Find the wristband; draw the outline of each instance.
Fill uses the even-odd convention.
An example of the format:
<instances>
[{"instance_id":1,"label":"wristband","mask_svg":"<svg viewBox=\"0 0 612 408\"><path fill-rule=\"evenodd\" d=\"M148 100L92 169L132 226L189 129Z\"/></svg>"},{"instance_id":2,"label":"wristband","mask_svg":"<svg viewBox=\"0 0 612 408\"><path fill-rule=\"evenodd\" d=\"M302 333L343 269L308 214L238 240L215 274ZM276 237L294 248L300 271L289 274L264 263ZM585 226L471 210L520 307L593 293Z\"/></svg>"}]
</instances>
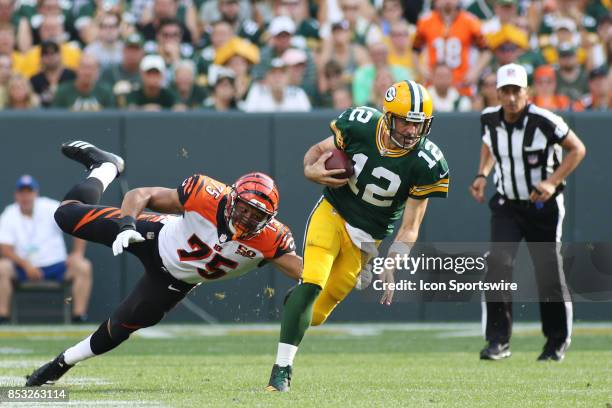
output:
<instances>
[{"instance_id":1,"label":"wristband","mask_svg":"<svg viewBox=\"0 0 612 408\"><path fill-rule=\"evenodd\" d=\"M125 216L121 218L120 218L116 221L119 226L119 232L122 232L126 230L136 230L136 226L135 223L136 221L134 217L130 216Z\"/></svg>"},{"instance_id":2,"label":"wristband","mask_svg":"<svg viewBox=\"0 0 612 408\"><path fill-rule=\"evenodd\" d=\"M477 174L474 178L474 180L479 179L477 178L482 178L486 179L488 177L485 174L481 173Z\"/></svg>"}]
</instances>

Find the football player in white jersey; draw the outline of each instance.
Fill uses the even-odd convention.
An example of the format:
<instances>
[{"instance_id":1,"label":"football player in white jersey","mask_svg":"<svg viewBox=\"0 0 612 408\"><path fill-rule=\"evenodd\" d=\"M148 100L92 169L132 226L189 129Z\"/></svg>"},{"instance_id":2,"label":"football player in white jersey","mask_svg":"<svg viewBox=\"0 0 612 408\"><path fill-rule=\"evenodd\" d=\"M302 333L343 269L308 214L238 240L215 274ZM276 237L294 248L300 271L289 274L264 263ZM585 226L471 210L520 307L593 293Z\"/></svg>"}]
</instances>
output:
<instances>
[{"instance_id":1,"label":"football player in white jersey","mask_svg":"<svg viewBox=\"0 0 612 408\"><path fill-rule=\"evenodd\" d=\"M138 257L144 266L145 272L133 290L110 317L94 333L37 369L27 377L26 386L38 386L55 382L78 362L110 351L127 339L135 330L155 325L196 286L203 283L237 277L268 261L294 280L300 278L303 260L295 253L295 246L290 230L276 219L279 197L275 182L263 173L250 173L238 179L234 185L229 186L203 175L194 175L188 178L176 189L157 187L133 189L126 194L120 208L98 205L103 192L124 169L124 162L121 157L102 150L87 142L77 141L63 144L62 149L64 155L85 165L90 171L88 177L69 191L55 214L56 221L63 231L76 237L108 245L116 256L125 250ZM142 213L147 208L162 214Z\"/></svg>"}]
</instances>

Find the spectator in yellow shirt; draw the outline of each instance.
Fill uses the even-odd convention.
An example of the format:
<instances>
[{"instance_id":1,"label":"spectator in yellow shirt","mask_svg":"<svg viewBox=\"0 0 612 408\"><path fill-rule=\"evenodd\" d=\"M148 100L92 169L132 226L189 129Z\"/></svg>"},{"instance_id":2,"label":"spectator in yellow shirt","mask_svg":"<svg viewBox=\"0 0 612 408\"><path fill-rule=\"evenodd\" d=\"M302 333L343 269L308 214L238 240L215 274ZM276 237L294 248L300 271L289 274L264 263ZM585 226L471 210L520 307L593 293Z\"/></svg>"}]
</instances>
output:
<instances>
[{"instance_id":1,"label":"spectator in yellow shirt","mask_svg":"<svg viewBox=\"0 0 612 408\"><path fill-rule=\"evenodd\" d=\"M59 44L61 56L62 64L67 68L75 70L78 68L81 56L81 50L76 46L66 41L67 36L60 16L46 16L40 27L40 32L41 41L52 41ZM18 68L19 72L26 77L29 78L41 70L41 51L40 44L32 48L25 56L23 63Z\"/></svg>"}]
</instances>

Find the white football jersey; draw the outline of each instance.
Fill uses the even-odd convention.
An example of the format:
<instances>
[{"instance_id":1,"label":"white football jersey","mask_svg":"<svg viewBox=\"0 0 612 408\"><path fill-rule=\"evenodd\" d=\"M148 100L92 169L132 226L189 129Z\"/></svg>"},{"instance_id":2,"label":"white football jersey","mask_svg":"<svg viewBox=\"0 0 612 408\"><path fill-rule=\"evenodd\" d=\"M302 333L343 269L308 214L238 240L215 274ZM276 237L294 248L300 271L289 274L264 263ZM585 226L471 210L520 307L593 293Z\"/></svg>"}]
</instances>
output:
<instances>
[{"instance_id":1,"label":"white football jersey","mask_svg":"<svg viewBox=\"0 0 612 408\"><path fill-rule=\"evenodd\" d=\"M265 260L273 259L296 250L290 230L280 222L274 220L253 238L246 240L233 240L225 224L223 212L229 187L224 184L203 175L194 175L184 181L178 190L180 199L185 209L183 216L177 217L167 217L158 239L159 252L165 267L175 278L191 284L229 279L240 276L259 266Z\"/></svg>"}]
</instances>

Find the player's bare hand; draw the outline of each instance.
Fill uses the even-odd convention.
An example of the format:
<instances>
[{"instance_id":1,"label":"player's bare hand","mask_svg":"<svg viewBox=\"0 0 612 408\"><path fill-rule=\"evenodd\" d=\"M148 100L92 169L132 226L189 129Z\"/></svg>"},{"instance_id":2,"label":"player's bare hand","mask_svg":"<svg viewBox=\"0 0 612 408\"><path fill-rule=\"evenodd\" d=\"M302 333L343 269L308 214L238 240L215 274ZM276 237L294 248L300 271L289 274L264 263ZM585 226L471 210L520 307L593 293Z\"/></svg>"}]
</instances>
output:
<instances>
[{"instance_id":1,"label":"player's bare hand","mask_svg":"<svg viewBox=\"0 0 612 408\"><path fill-rule=\"evenodd\" d=\"M323 153L313 164L305 166L304 171L305 177L313 182L331 187L340 187L344 185L348 182L348 178L342 179L337 179L331 176L343 173L346 170L340 169L327 170L325 167L326 160L333 155L331 151Z\"/></svg>"},{"instance_id":2,"label":"player's bare hand","mask_svg":"<svg viewBox=\"0 0 612 408\"><path fill-rule=\"evenodd\" d=\"M394 269L385 269L385 271L381 274L379 279L383 284L383 288L385 288L384 292L380 300L380 304L383 304L387 306L391 305L393 298L394 293L394 289L389 289L390 284L395 283L394 276Z\"/></svg>"},{"instance_id":3,"label":"player's bare hand","mask_svg":"<svg viewBox=\"0 0 612 408\"><path fill-rule=\"evenodd\" d=\"M475 200L479 203L483 203L484 199L485 189L487 182L486 178L482 177L477 177L472 183L469 188L471 194Z\"/></svg>"},{"instance_id":4,"label":"player's bare hand","mask_svg":"<svg viewBox=\"0 0 612 408\"><path fill-rule=\"evenodd\" d=\"M532 191L529 198L531 202L546 202L555 192L556 188L554 184L546 180L539 183Z\"/></svg>"},{"instance_id":5,"label":"player's bare hand","mask_svg":"<svg viewBox=\"0 0 612 408\"><path fill-rule=\"evenodd\" d=\"M42 280L44 276L42 270L39 268L32 265L28 265L24 270L28 279L29 280L33 281L37 281Z\"/></svg>"},{"instance_id":6,"label":"player's bare hand","mask_svg":"<svg viewBox=\"0 0 612 408\"><path fill-rule=\"evenodd\" d=\"M135 230L131 229L127 229L118 234L115 240L112 245L113 254L116 256L120 254L131 244L145 241L145 239L140 233Z\"/></svg>"}]
</instances>

